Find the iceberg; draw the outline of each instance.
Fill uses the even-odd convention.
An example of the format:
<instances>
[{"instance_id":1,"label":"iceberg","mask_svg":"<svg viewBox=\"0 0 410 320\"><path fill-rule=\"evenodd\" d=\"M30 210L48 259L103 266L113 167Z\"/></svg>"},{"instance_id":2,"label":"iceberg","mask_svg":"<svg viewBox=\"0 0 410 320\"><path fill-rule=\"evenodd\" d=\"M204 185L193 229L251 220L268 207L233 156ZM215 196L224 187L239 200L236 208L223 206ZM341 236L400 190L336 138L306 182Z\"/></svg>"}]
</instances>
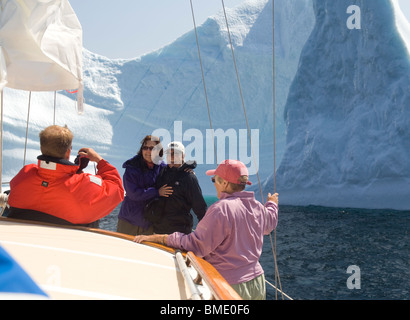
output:
<instances>
[{"instance_id":1,"label":"iceberg","mask_svg":"<svg viewBox=\"0 0 410 320\"><path fill-rule=\"evenodd\" d=\"M57 91L55 124L68 126L74 132L73 151L85 147L92 147L122 172L122 164L136 153L144 136L153 132L169 134L168 139L182 140L187 149L187 158L198 161L196 173L204 194L214 195L215 191L204 171L214 168L225 158L236 158L242 154L252 172L251 181L257 183L255 166L258 166L261 179L269 177L273 171L273 50L272 0L249 0L234 8L226 8L227 16L241 85L250 128L257 147L256 152L257 160L252 160L246 124L224 16L222 11L209 18L197 28L213 130L220 135L216 139L218 151L215 160L210 133L210 125L194 29L183 35L169 45L134 59L111 59L83 49L84 112L80 117L75 110L75 95L64 91ZM285 125L283 114L288 90L297 70L300 53L314 26L314 18L311 0L276 0L275 5L276 109L276 130L277 134L276 155L279 164L285 148ZM28 97L28 92L5 88L4 95L4 140L3 181L9 181L23 166ZM39 152L38 134L44 127L53 124L54 94L33 92L28 137L26 164L35 162Z\"/></svg>"},{"instance_id":2,"label":"iceberg","mask_svg":"<svg viewBox=\"0 0 410 320\"><path fill-rule=\"evenodd\" d=\"M276 190L280 195L280 204L343 207L409 209L410 201L407 190L410 177L410 146L409 117L410 87L409 70L410 26L401 11L397 0L358 0L353 4L347 0L275 0L276 164ZM272 0L249 0L236 7L226 9L245 106L257 157L256 161L252 159L247 129L223 12L216 13L197 28L212 126L216 133L222 133L215 140L220 148L215 156L210 135L210 125L194 30L183 35L169 45L134 59L110 59L83 49L83 74L85 109L81 117L76 113L75 95L62 91L57 91L55 123L69 126L74 133L74 150L87 146L92 147L118 168L122 175L122 163L135 154L143 137L154 132L164 134L163 138L184 141L188 158L198 161L196 173L204 194L214 195L215 191L204 171L214 168L224 158L244 157L252 174L253 189L259 194L256 172L257 166L264 197L274 189L273 180L273 51ZM27 114L28 92L4 88L4 126L3 181L8 182L23 166ZM54 93L33 92L28 133L26 163L35 162L39 151L38 133L46 126L53 124Z\"/></svg>"},{"instance_id":3,"label":"iceberg","mask_svg":"<svg viewBox=\"0 0 410 320\"><path fill-rule=\"evenodd\" d=\"M315 205L336 207L383 208L406 210L410 208L409 184L410 180L410 93L409 26L396 0L355 1L355 10L351 10L352 1L343 0L319 0L313 2L316 24L301 54L298 70L290 88L284 112L287 129L287 137L285 153L277 171L277 189L280 194L281 203L296 205ZM272 188L272 178L264 183L265 190Z\"/></svg>"}]
</instances>

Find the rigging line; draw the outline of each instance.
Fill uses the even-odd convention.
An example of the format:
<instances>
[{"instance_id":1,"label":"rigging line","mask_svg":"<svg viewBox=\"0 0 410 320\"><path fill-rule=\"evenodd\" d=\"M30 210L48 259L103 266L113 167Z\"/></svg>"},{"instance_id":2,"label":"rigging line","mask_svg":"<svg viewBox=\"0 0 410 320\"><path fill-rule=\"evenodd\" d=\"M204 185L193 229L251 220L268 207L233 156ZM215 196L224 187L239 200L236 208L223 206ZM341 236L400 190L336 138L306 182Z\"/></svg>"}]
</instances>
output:
<instances>
[{"instance_id":1,"label":"rigging line","mask_svg":"<svg viewBox=\"0 0 410 320\"><path fill-rule=\"evenodd\" d=\"M276 193L276 85L275 76L276 72L275 65L275 15L275 0L272 0L272 13L273 19L272 28L273 40L272 44L273 44L272 50L273 64L273 114L273 139L274 147L273 154L274 168L273 175L274 189L274 193Z\"/></svg>"},{"instance_id":2,"label":"rigging line","mask_svg":"<svg viewBox=\"0 0 410 320\"><path fill-rule=\"evenodd\" d=\"M2 182L3 156L3 90L1 90L1 126L0 131L1 129L0 152L0 193L2 193Z\"/></svg>"},{"instance_id":3,"label":"rigging line","mask_svg":"<svg viewBox=\"0 0 410 320\"><path fill-rule=\"evenodd\" d=\"M201 70L203 84L206 101L211 132L214 151L214 153L216 164L218 164L216 146L215 148L215 143L214 132L211 117L209 103L204 73L201 55L198 37L196 24L192 0L190 0L191 9L194 27L196 40L197 47L199 59Z\"/></svg>"},{"instance_id":4,"label":"rigging line","mask_svg":"<svg viewBox=\"0 0 410 320\"><path fill-rule=\"evenodd\" d=\"M56 97L57 93L58 92L54 91L54 110L53 121L53 125L55 125L56 115Z\"/></svg>"},{"instance_id":5,"label":"rigging line","mask_svg":"<svg viewBox=\"0 0 410 320\"><path fill-rule=\"evenodd\" d=\"M282 295L283 295L290 300L293 300L293 298L292 298L281 290L276 287L271 283L269 281L265 280L266 283L278 291L282 293Z\"/></svg>"},{"instance_id":6,"label":"rigging line","mask_svg":"<svg viewBox=\"0 0 410 320\"><path fill-rule=\"evenodd\" d=\"M275 75L276 77L275 58L275 0L272 0L272 56L273 64L272 62L273 84L273 139L274 147L273 158L274 166L273 170L274 190L275 194L277 189L276 186L276 82ZM275 228L274 233L274 246L272 243L272 237L270 237L273 253L275 265L275 283L279 282L279 286L282 291L282 287L277 262L277 244L276 240L277 236L277 231ZM282 295L282 301L284 298L282 293Z\"/></svg>"},{"instance_id":7,"label":"rigging line","mask_svg":"<svg viewBox=\"0 0 410 320\"><path fill-rule=\"evenodd\" d=\"M280 290L278 290L280 292L282 292L282 300L284 300L284 296L282 291L282 287L280 278L279 271L277 263L277 248L276 243L277 245L276 238L277 234L275 228L274 237L274 241L273 243L272 236L270 236L271 247L272 249L275 267L275 286L277 287L278 281ZM275 296L277 301L277 291L276 290Z\"/></svg>"},{"instance_id":8,"label":"rigging line","mask_svg":"<svg viewBox=\"0 0 410 320\"><path fill-rule=\"evenodd\" d=\"M273 175L274 189L274 193L276 193L276 84L275 77L276 73L275 64L275 8L275 0L272 0L272 53L273 65L272 69L273 79L273 142L274 146L273 151ZM272 235L270 238L273 254L275 266L275 284L277 288L277 282L279 282L280 289L282 289L277 263L277 241L276 243L277 232L275 228L274 233L274 243L272 243ZM282 301L284 298L282 292Z\"/></svg>"},{"instance_id":9,"label":"rigging line","mask_svg":"<svg viewBox=\"0 0 410 320\"><path fill-rule=\"evenodd\" d=\"M250 130L249 124L246 111L240 80L233 47L228 21L224 4L224 0L221 0L227 29L228 36L234 64L239 89L241 98L242 105L245 117L247 128L248 134L250 141L252 156L256 165L255 157L253 147ZM276 251L276 229L274 230L275 236L275 247L272 245L272 250L274 258L275 268L275 281L277 277L280 279L279 273L277 266ZM264 204L264 198L258 170L256 170L257 177L261 196L262 202ZM272 243L272 234L270 234L270 239ZM273 30L274 28L274 16L273 18ZM273 1L273 13L274 11L274 0ZM277 290L276 292L276 299L277 297ZM279 279L279 285L280 281ZM274 47L274 42L273 45ZM282 298L283 300L283 295Z\"/></svg>"},{"instance_id":10,"label":"rigging line","mask_svg":"<svg viewBox=\"0 0 410 320\"><path fill-rule=\"evenodd\" d=\"M256 168L256 159L254 153L252 141L251 137L251 133L248 120L244 101L242 89L241 85L237 66L231 36L227 17L224 2L224 0L221 0L227 29L228 36L234 64L236 75L237 80L240 93L243 110L247 127L248 136L250 140L250 144L252 156L254 160L255 166ZM262 202L264 202L264 199L261 186L259 174L259 170L256 170L257 177L259 185L261 195L262 199Z\"/></svg>"},{"instance_id":11,"label":"rigging line","mask_svg":"<svg viewBox=\"0 0 410 320\"><path fill-rule=\"evenodd\" d=\"M28 112L27 116L26 131L25 146L24 151L23 166L25 166L26 160L27 145L28 137L28 133L29 121L30 115L31 101L31 97L32 93L30 90L29 95Z\"/></svg>"}]
</instances>

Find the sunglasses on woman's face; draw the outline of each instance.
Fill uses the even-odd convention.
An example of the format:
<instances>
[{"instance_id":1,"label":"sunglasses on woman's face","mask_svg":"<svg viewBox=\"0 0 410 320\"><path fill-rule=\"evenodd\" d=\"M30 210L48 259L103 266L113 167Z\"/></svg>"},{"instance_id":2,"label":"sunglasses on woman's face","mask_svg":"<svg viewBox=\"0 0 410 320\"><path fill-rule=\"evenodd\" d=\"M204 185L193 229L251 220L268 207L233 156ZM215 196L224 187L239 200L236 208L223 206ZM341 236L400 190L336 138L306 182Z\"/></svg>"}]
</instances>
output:
<instances>
[{"instance_id":1,"label":"sunglasses on woman's face","mask_svg":"<svg viewBox=\"0 0 410 320\"><path fill-rule=\"evenodd\" d=\"M215 177L212 177L211 179L212 183L215 183L216 182Z\"/></svg>"},{"instance_id":2,"label":"sunglasses on woman's face","mask_svg":"<svg viewBox=\"0 0 410 320\"><path fill-rule=\"evenodd\" d=\"M142 149L142 150L146 151L149 150L151 151L155 148L151 146L152 147L147 146L143 146Z\"/></svg>"}]
</instances>

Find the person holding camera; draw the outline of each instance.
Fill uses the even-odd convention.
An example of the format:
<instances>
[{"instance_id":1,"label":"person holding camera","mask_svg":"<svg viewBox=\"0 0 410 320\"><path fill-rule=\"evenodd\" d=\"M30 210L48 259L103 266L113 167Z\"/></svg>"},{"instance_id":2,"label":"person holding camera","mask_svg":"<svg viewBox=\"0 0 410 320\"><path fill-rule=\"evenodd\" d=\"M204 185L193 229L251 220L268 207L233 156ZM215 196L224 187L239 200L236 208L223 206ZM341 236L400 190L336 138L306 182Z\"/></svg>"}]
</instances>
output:
<instances>
[{"instance_id":1,"label":"person holding camera","mask_svg":"<svg viewBox=\"0 0 410 320\"><path fill-rule=\"evenodd\" d=\"M116 168L110 164L91 148L81 148L78 153L78 165L69 161L72 148L73 133L66 127L52 125L40 132L40 145L42 154L38 158L38 164L27 165L10 181L10 193L8 199L9 207L8 218L30 220L67 225L82 225L98 227L98 220L111 213L124 198L124 191L121 178ZM97 172L95 176L81 171L89 161L97 162Z\"/></svg>"}]
</instances>

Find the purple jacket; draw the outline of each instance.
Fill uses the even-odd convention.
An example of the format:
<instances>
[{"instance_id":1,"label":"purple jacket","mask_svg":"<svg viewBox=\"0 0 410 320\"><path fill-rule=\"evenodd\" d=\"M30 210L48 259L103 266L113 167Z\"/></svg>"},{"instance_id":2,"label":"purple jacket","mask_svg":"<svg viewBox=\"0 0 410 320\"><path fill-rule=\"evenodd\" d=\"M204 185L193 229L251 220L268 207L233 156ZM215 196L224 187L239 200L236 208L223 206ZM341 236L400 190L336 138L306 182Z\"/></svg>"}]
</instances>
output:
<instances>
[{"instance_id":1,"label":"purple jacket","mask_svg":"<svg viewBox=\"0 0 410 320\"><path fill-rule=\"evenodd\" d=\"M137 155L127 161L122 165L125 170L123 177L124 188L126 192L126 195L122 203L118 218L126 221L133 225L146 229L150 227L151 223L145 220L143 216L144 212L144 207L147 202L152 199L159 196L158 191L154 186L157 177L161 168L167 164L161 163L158 165L154 165L153 169L149 169L141 156Z\"/></svg>"},{"instance_id":2,"label":"purple jacket","mask_svg":"<svg viewBox=\"0 0 410 320\"><path fill-rule=\"evenodd\" d=\"M203 218L198 224L195 231L187 235L180 233L174 233L168 236L167 242L169 246L191 252L211 263L226 280L232 285L249 281L262 274L263 270L259 262L263 244L263 237L271 232L276 228L278 219L278 207L276 203L268 201L264 206L254 198L254 193L244 191L231 194L221 193L221 199L210 207Z\"/></svg>"}]
</instances>

